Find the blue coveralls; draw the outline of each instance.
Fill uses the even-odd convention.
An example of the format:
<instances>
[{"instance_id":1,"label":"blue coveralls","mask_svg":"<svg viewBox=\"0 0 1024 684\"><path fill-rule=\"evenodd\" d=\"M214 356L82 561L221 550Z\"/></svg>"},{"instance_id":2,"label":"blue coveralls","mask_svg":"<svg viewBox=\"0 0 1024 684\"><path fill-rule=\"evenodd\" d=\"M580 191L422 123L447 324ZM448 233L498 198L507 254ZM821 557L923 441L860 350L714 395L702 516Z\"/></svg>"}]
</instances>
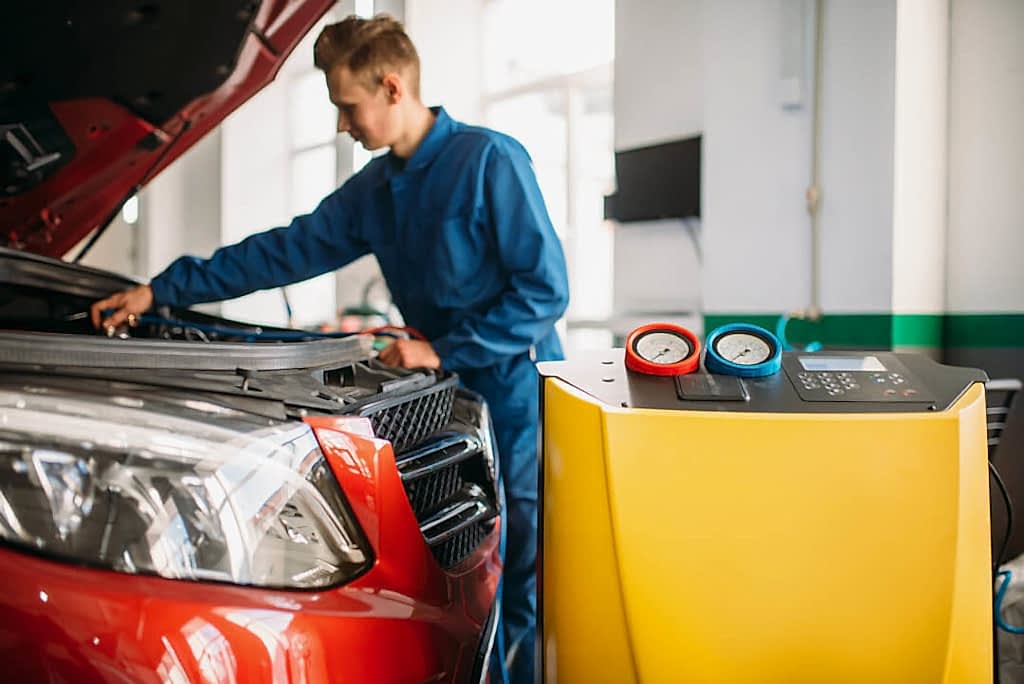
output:
<instances>
[{"instance_id":1,"label":"blue coveralls","mask_svg":"<svg viewBox=\"0 0 1024 684\"><path fill-rule=\"evenodd\" d=\"M151 282L155 301L180 306L233 298L253 291L286 285L337 269L367 253L375 253L395 302L407 323L425 333L447 369L458 372L464 385L485 397L490 406L500 455L506 498L507 543L503 608L506 649L519 645L511 674L512 681L532 681L535 616L535 568L537 533L537 457L538 388L531 355L537 360L561 359L562 349L553 325L568 306L568 286L564 255L548 215L526 150L514 139L488 129L461 124L436 107L436 121L411 158L404 162L391 154L378 157L322 201L312 213L295 218L289 226L272 229L216 251L208 260L182 256Z\"/></svg>"}]
</instances>

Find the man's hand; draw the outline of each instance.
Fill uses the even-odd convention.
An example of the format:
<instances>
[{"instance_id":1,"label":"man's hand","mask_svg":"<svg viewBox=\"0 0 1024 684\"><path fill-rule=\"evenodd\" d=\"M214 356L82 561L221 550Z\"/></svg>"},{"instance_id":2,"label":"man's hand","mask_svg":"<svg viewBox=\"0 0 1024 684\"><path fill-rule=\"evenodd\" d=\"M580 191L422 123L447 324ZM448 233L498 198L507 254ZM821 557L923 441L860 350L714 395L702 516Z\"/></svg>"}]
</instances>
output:
<instances>
[{"instance_id":1,"label":"man's hand","mask_svg":"<svg viewBox=\"0 0 1024 684\"><path fill-rule=\"evenodd\" d=\"M153 304L153 293L149 285L141 285L116 293L92 304L90 312L93 326L106 328L118 326L126 322L130 325L135 325L136 317L151 308ZM114 312L101 321L103 311L111 308Z\"/></svg>"},{"instance_id":2,"label":"man's hand","mask_svg":"<svg viewBox=\"0 0 1024 684\"><path fill-rule=\"evenodd\" d=\"M380 352L378 359L388 365L406 368L421 368L436 369L440 367L441 360L428 341L398 339Z\"/></svg>"}]
</instances>

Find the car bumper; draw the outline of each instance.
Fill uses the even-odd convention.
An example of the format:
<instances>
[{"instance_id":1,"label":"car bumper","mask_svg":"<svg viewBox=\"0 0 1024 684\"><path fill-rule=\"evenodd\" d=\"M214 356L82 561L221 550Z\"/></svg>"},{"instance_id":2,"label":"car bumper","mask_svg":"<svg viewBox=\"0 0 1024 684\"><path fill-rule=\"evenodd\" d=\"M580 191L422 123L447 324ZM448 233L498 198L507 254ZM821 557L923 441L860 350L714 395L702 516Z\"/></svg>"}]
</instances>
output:
<instances>
[{"instance_id":1,"label":"car bumper","mask_svg":"<svg viewBox=\"0 0 1024 684\"><path fill-rule=\"evenodd\" d=\"M83 684L94 682L252 682L256 683L465 681L472 676L481 642L486 640L487 623L471 616L490 614L493 601L490 581L480 582L479 570L452 581L445 606L373 585L373 571L355 583L334 590L311 593L267 590L135 576L62 564L8 550L0 550L0 572L6 588L0 597L0 659L4 664L4 680L22 682L71 681ZM481 551L497 556L496 534Z\"/></svg>"}]
</instances>

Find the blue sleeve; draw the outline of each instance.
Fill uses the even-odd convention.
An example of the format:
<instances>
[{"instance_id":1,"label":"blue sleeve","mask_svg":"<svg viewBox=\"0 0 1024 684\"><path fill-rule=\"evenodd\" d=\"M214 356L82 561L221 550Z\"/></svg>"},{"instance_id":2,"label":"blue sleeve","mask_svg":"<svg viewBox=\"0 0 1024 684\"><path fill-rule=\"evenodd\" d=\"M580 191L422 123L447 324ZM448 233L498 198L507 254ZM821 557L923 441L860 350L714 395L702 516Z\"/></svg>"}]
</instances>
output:
<instances>
[{"instance_id":1,"label":"blue sleeve","mask_svg":"<svg viewBox=\"0 0 1024 684\"><path fill-rule=\"evenodd\" d=\"M338 268L367 253L370 248L354 234L351 190L344 185L324 199L312 213L294 218L290 225L255 234L238 243L218 248L209 259L186 256L177 259L150 282L156 303L185 307L195 304L235 298L257 290L278 287L307 279Z\"/></svg>"},{"instance_id":2,"label":"blue sleeve","mask_svg":"<svg viewBox=\"0 0 1024 684\"><path fill-rule=\"evenodd\" d=\"M454 370L490 366L507 357L525 352L550 334L554 324L563 315L568 303L568 282L564 254L546 209L529 157L522 148L493 147L490 151L485 167L483 197L493 231L499 265L507 277L505 289L494 306L481 314L468 317L445 335L431 342L444 367Z\"/></svg>"}]
</instances>

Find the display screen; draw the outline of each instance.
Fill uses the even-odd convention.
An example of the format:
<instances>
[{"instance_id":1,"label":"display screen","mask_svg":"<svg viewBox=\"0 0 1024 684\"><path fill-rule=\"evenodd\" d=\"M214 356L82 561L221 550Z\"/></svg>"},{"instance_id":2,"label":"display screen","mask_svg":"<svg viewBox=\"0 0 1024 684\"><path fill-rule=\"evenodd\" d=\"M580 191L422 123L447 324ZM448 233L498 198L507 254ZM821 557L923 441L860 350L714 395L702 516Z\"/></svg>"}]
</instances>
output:
<instances>
[{"instance_id":1,"label":"display screen","mask_svg":"<svg viewBox=\"0 0 1024 684\"><path fill-rule=\"evenodd\" d=\"M804 370L809 371L886 371L885 367L875 356L853 357L823 356L800 356L799 361Z\"/></svg>"}]
</instances>

